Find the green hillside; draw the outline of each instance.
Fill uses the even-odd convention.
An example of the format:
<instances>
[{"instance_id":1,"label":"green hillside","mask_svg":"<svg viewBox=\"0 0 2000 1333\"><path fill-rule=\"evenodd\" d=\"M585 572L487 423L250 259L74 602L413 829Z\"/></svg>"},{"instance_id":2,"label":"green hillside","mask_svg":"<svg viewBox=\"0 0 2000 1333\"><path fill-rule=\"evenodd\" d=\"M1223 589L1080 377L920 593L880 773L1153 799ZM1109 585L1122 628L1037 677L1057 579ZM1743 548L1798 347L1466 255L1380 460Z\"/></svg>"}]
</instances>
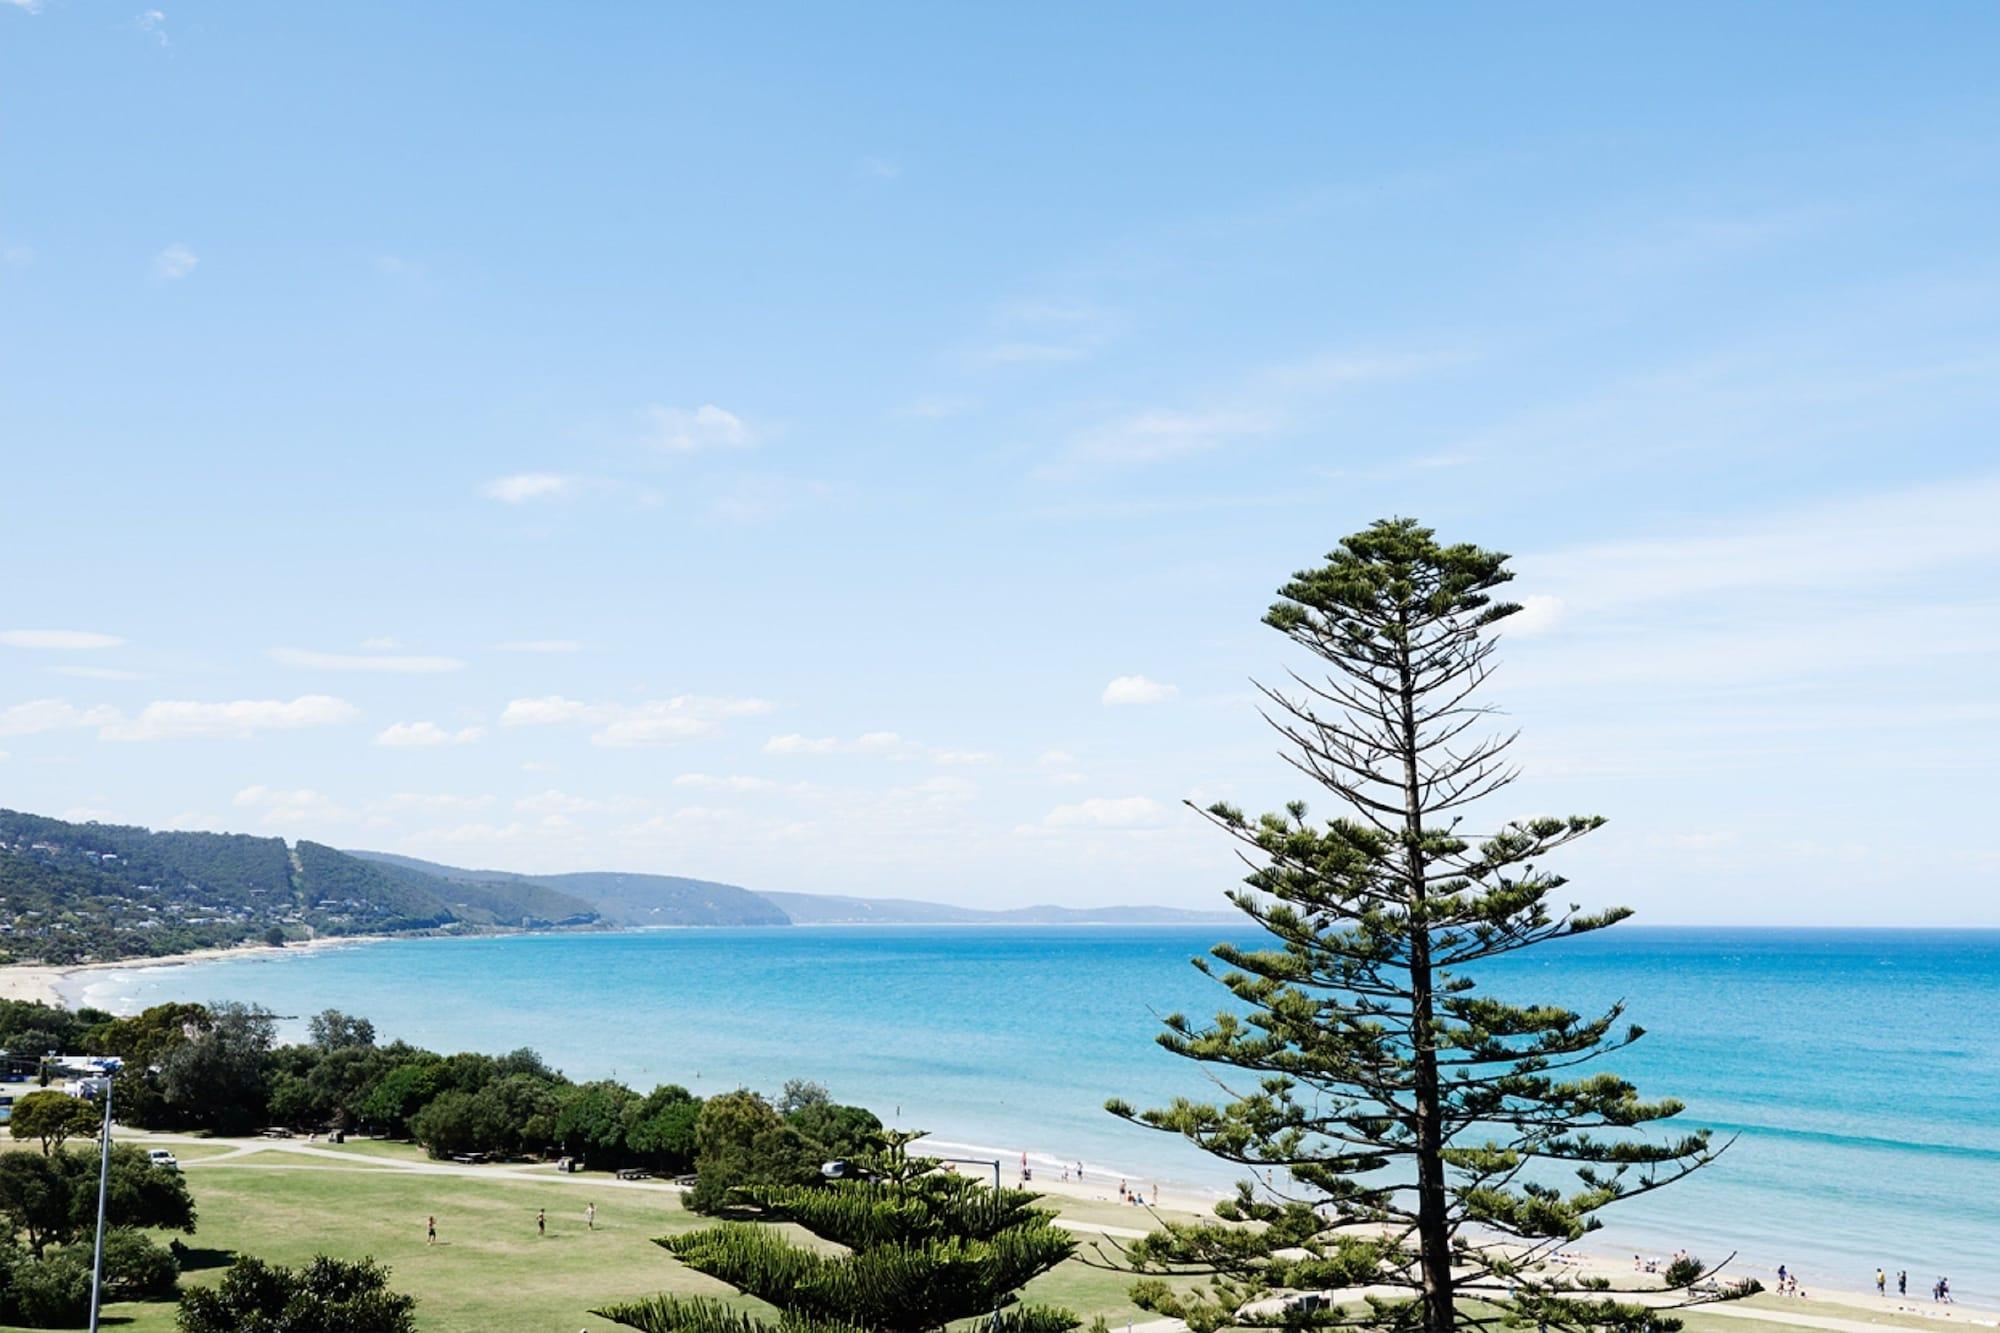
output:
<instances>
[{"instance_id":1,"label":"green hillside","mask_svg":"<svg viewBox=\"0 0 2000 1333\"><path fill-rule=\"evenodd\" d=\"M619 872L579 872L532 876L509 871L466 869L390 853L354 850L349 855L383 865L398 867L451 883L462 895L482 892L549 893L568 903L581 901L580 910L596 912L605 923L620 925L729 926L790 924L790 918L764 895L730 884L676 876Z\"/></svg>"},{"instance_id":2,"label":"green hillside","mask_svg":"<svg viewBox=\"0 0 2000 1333\"><path fill-rule=\"evenodd\" d=\"M66 821L0 809L0 961L71 962L102 958L160 956L263 938L275 927L290 939L329 934L391 933L459 926L482 928L577 923L594 919L588 904L542 885L460 885L405 867L374 864L321 844L234 834L151 831L140 827Z\"/></svg>"}]
</instances>

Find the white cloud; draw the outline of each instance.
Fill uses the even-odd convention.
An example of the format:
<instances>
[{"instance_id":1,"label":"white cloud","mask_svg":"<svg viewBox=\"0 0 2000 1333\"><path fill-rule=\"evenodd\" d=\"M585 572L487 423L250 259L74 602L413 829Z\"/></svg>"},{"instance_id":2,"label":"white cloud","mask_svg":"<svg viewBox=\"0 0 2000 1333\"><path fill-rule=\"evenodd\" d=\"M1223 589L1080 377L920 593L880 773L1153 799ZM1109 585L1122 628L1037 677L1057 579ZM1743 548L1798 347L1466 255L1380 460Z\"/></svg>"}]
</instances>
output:
<instances>
[{"instance_id":1,"label":"white cloud","mask_svg":"<svg viewBox=\"0 0 2000 1333\"><path fill-rule=\"evenodd\" d=\"M574 478L552 473L520 473L502 476L486 482L481 488L481 494L487 498L504 503L517 505L531 501L563 497L573 492L576 485Z\"/></svg>"},{"instance_id":2,"label":"white cloud","mask_svg":"<svg viewBox=\"0 0 2000 1333\"><path fill-rule=\"evenodd\" d=\"M677 452L689 452L711 448L739 448L754 443L754 433L744 420L734 413L713 404L704 404L694 409L674 408L654 404L643 410L652 442L662 449Z\"/></svg>"},{"instance_id":3,"label":"white cloud","mask_svg":"<svg viewBox=\"0 0 2000 1333\"><path fill-rule=\"evenodd\" d=\"M1053 829L1138 829L1158 827L1166 822L1167 810L1159 803L1142 795L1118 798L1096 797L1054 808L1042 820L1043 827Z\"/></svg>"},{"instance_id":4,"label":"white cloud","mask_svg":"<svg viewBox=\"0 0 2000 1333\"><path fill-rule=\"evenodd\" d=\"M164 11L157 9L147 9L134 18L133 25L138 31L153 36L162 48L172 45L165 30L167 16Z\"/></svg>"},{"instance_id":5,"label":"white cloud","mask_svg":"<svg viewBox=\"0 0 2000 1333\"><path fill-rule=\"evenodd\" d=\"M395 810L415 810L424 812L461 811L468 812L490 806L494 798L489 795L468 795L448 793L419 793L405 792L392 794L379 804Z\"/></svg>"},{"instance_id":6,"label":"white cloud","mask_svg":"<svg viewBox=\"0 0 2000 1333\"><path fill-rule=\"evenodd\" d=\"M848 739L836 737L809 737L795 733L771 737L763 747L764 753L787 756L846 754L901 760L922 759L945 765L964 765L990 762L994 756L986 752L928 746L892 731L873 731Z\"/></svg>"},{"instance_id":7,"label":"white cloud","mask_svg":"<svg viewBox=\"0 0 2000 1333\"><path fill-rule=\"evenodd\" d=\"M1268 433L1277 427L1277 419L1269 413L1239 408L1203 411L1149 410L1089 430L1078 438L1071 455L1083 461L1109 463L1148 463L1213 449L1234 439Z\"/></svg>"},{"instance_id":8,"label":"white cloud","mask_svg":"<svg viewBox=\"0 0 2000 1333\"><path fill-rule=\"evenodd\" d=\"M393 748L424 748L465 745L477 742L484 736L484 728L475 725L452 732L430 721L391 724L376 735L373 744Z\"/></svg>"},{"instance_id":9,"label":"white cloud","mask_svg":"<svg viewBox=\"0 0 2000 1333\"><path fill-rule=\"evenodd\" d=\"M1078 762L1075 756L1069 752L1059 749L1052 748L1043 752L1038 758L1037 762L1042 765L1053 767L1064 767L1073 765Z\"/></svg>"},{"instance_id":10,"label":"white cloud","mask_svg":"<svg viewBox=\"0 0 2000 1333\"><path fill-rule=\"evenodd\" d=\"M401 646L399 640L392 636L372 636L361 641L359 647L366 652L387 652L395 650Z\"/></svg>"},{"instance_id":11,"label":"white cloud","mask_svg":"<svg viewBox=\"0 0 2000 1333\"><path fill-rule=\"evenodd\" d=\"M104 724L100 732L102 739L128 741L192 738L244 738L266 730L292 730L350 722L359 716L359 710L344 700L324 695L304 695L292 700L254 699L214 702L190 701L158 701L147 704L137 717Z\"/></svg>"},{"instance_id":12,"label":"white cloud","mask_svg":"<svg viewBox=\"0 0 2000 1333\"><path fill-rule=\"evenodd\" d=\"M147 678L144 673L125 669L95 666L66 664L46 668L51 673L77 678L114 681L134 681Z\"/></svg>"},{"instance_id":13,"label":"white cloud","mask_svg":"<svg viewBox=\"0 0 2000 1333\"><path fill-rule=\"evenodd\" d=\"M649 803L641 798L629 796L598 798L580 796L549 788L542 792L517 799L512 807L518 813L547 816L562 816L590 813L633 813L646 809Z\"/></svg>"},{"instance_id":14,"label":"white cloud","mask_svg":"<svg viewBox=\"0 0 2000 1333\"><path fill-rule=\"evenodd\" d=\"M350 814L321 792L308 788L288 789L274 788L259 784L244 788L237 792L232 801L238 808L261 811L261 821L267 825L307 822L323 823L344 821Z\"/></svg>"},{"instance_id":15,"label":"white cloud","mask_svg":"<svg viewBox=\"0 0 2000 1333\"><path fill-rule=\"evenodd\" d=\"M580 641L564 639L540 639L507 641L493 645L494 649L501 652L535 654L569 654L583 651L584 646Z\"/></svg>"},{"instance_id":16,"label":"white cloud","mask_svg":"<svg viewBox=\"0 0 2000 1333\"><path fill-rule=\"evenodd\" d=\"M0 4L5 4L30 14L39 13L42 7L42 0L0 0Z\"/></svg>"},{"instance_id":17,"label":"white cloud","mask_svg":"<svg viewBox=\"0 0 2000 1333\"><path fill-rule=\"evenodd\" d=\"M21 735L68 729L107 726L116 723L120 717L118 710L107 706L80 708L65 700L41 699L16 704L0 710L0 735Z\"/></svg>"},{"instance_id":18,"label":"white cloud","mask_svg":"<svg viewBox=\"0 0 2000 1333\"><path fill-rule=\"evenodd\" d=\"M973 364L987 366L1047 365L1074 362L1089 356L1113 337L1117 321L1105 312L1089 306L1030 302L1011 305L999 311L994 321L994 338L971 354Z\"/></svg>"},{"instance_id":19,"label":"white cloud","mask_svg":"<svg viewBox=\"0 0 2000 1333\"><path fill-rule=\"evenodd\" d=\"M673 779L674 786L708 790L740 792L755 792L775 790L780 785L769 779L745 775L712 775L700 773L683 773Z\"/></svg>"},{"instance_id":20,"label":"white cloud","mask_svg":"<svg viewBox=\"0 0 2000 1333\"><path fill-rule=\"evenodd\" d=\"M1501 622L1498 626L1503 633L1516 638L1537 636L1548 632L1561 620L1564 609L1563 600L1558 597L1542 595L1527 595L1517 599L1521 609Z\"/></svg>"},{"instance_id":21,"label":"white cloud","mask_svg":"<svg viewBox=\"0 0 2000 1333\"><path fill-rule=\"evenodd\" d=\"M15 629L0 632L0 645L37 650L88 650L123 646L127 640L117 636L89 631L49 629Z\"/></svg>"},{"instance_id":22,"label":"white cloud","mask_svg":"<svg viewBox=\"0 0 2000 1333\"><path fill-rule=\"evenodd\" d=\"M182 279L193 271L199 262L199 258L193 250L181 243L174 243L161 250L155 257L153 267L156 278L169 281Z\"/></svg>"},{"instance_id":23,"label":"white cloud","mask_svg":"<svg viewBox=\"0 0 2000 1333\"><path fill-rule=\"evenodd\" d=\"M1114 678L1104 688L1101 698L1105 705L1140 705L1161 703L1173 699L1178 693L1178 686L1155 681L1143 675L1127 675Z\"/></svg>"},{"instance_id":24,"label":"white cloud","mask_svg":"<svg viewBox=\"0 0 2000 1333\"><path fill-rule=\"evenodd\" d=\"M507 727L585 724L598 728L590 737L594 744L610 747L635 747L666 744L714 732L725 718L768 714L776 705L761 699L685 695L633 704L589 703L556 695L511 700L503 711L500 724Z\"/></svg>"},{"instance_id":25,"label":"white cloud","mask_svg":"<svg viewBox=\"0 0 2000 1333\"><path fill-rule=\"evenodd\" d=\"M377 653L355 654L332 653L288 648L274 648L267 653L271 659L285 665L320 670L376 672L396 674L436 674L461 670L467 665L463 660L441 656L395 655Z\"/></svg>"}]
</instances>

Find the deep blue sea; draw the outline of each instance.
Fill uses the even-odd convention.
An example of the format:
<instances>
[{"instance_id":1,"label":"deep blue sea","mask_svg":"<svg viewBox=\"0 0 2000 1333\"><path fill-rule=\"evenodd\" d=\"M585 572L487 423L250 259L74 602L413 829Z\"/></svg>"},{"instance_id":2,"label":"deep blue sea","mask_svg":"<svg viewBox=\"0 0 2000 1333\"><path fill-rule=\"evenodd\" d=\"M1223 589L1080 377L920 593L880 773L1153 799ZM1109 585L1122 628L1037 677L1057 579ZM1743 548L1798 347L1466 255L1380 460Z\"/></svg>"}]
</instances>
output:
<instances>
[{"instance_id":1,"label":"deep blue sea","mask_svg":"<svg viewBox=\"0 0 2000 1333\"><path fill-rule=\"evenodd\" d=\"M741 1086L773 1091L790 1076L821 1080L839 1097L951 1141L1086 1165L1133 1179L1223 1188L1235 1173L1174 1140L1115 1121L1100 1108L1114 1094L1143 1105L1208 1088L1200 1071L1151 1043L1160 1013L1212 1013L1223 993L1187 963L1219 938L1255 939L1225 927L865 927L670 931L398 941L296 954L81 975L69 997L126 1012L167 999L256 1001L291 1017L333 1007L372 1018L382 1034L445 1050L533 1047L574 1077L614 1076L638 1087L676 1081L706 1094ZM1588 1008L1622 998L1650 1035L1606 1066L1638 1079L1643 1093L1681 1097L1689 1120L1738 1139L1717 1164L1672 1189L1610 1209L1592 1247L1616 1254L1687 1247L1710 1259L1735 1249L1749 1272L1790 1264L1811 1285L1862 1289L1877 1266L1909 1269L1913 1293L1944 1273L1964 1298L2000 1302L2000 932L1623 928L1519 955L1478 974L1500 994Z\"/></svg>"}]
</instances>

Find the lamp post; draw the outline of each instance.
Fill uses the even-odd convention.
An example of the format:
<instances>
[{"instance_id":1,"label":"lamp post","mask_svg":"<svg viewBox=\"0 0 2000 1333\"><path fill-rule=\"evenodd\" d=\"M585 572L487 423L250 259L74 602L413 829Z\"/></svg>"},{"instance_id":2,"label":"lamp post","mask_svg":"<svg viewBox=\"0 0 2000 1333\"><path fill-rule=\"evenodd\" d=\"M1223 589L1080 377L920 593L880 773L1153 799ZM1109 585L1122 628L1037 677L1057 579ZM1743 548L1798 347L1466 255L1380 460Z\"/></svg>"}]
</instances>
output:
<instances>
[{"instance_id":1,"label":"lamp post","mask_svg":"<svg viewBox=\"0 0 2000 1333\"><path fill-rule=\"evenodd\" d=\"M100 1176L98 1193L88 1333L98 1333L101 1301L108 1183L108 1170L112 1125L113 1077L108 1070L103 1073L103 1117L100 1141Z\"/></svg>"}]
</instances>

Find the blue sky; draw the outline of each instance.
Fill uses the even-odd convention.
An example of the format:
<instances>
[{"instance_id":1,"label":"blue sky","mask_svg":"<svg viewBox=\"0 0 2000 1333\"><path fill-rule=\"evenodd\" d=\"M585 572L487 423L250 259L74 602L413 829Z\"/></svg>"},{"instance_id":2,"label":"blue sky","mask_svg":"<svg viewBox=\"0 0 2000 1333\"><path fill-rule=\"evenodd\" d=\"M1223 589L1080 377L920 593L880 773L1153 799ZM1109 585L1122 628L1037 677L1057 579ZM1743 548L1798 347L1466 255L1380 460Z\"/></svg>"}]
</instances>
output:
<instances>
[{"instance_id":1,"label":"blue sky","mask_svg":"<svg viewBox=\"0 0 2000 1333\"><path fill-rule=\"evenodd\" d=\"M0 521L0 804L71 817L266 832L521 870L618 868L981 903L1214 902L1233 877L1229 852L1178 802L1224 796L1253 806L1299 795L1255 713L1248 682L1299 664L1256 619L1281 578L1373 518L1399 512L1515 555L1528 605L1493 691L1523 731L1524 778L1495 813L1600 811L1613 822L1568 860L1583 902L1629 901L1653 922L1996 923L1991 847L2000 538L2000 163L1995 15L1979 6L1847 6L1085 7L268 6L0 0Z\"/></svg>"}]
</instances>

